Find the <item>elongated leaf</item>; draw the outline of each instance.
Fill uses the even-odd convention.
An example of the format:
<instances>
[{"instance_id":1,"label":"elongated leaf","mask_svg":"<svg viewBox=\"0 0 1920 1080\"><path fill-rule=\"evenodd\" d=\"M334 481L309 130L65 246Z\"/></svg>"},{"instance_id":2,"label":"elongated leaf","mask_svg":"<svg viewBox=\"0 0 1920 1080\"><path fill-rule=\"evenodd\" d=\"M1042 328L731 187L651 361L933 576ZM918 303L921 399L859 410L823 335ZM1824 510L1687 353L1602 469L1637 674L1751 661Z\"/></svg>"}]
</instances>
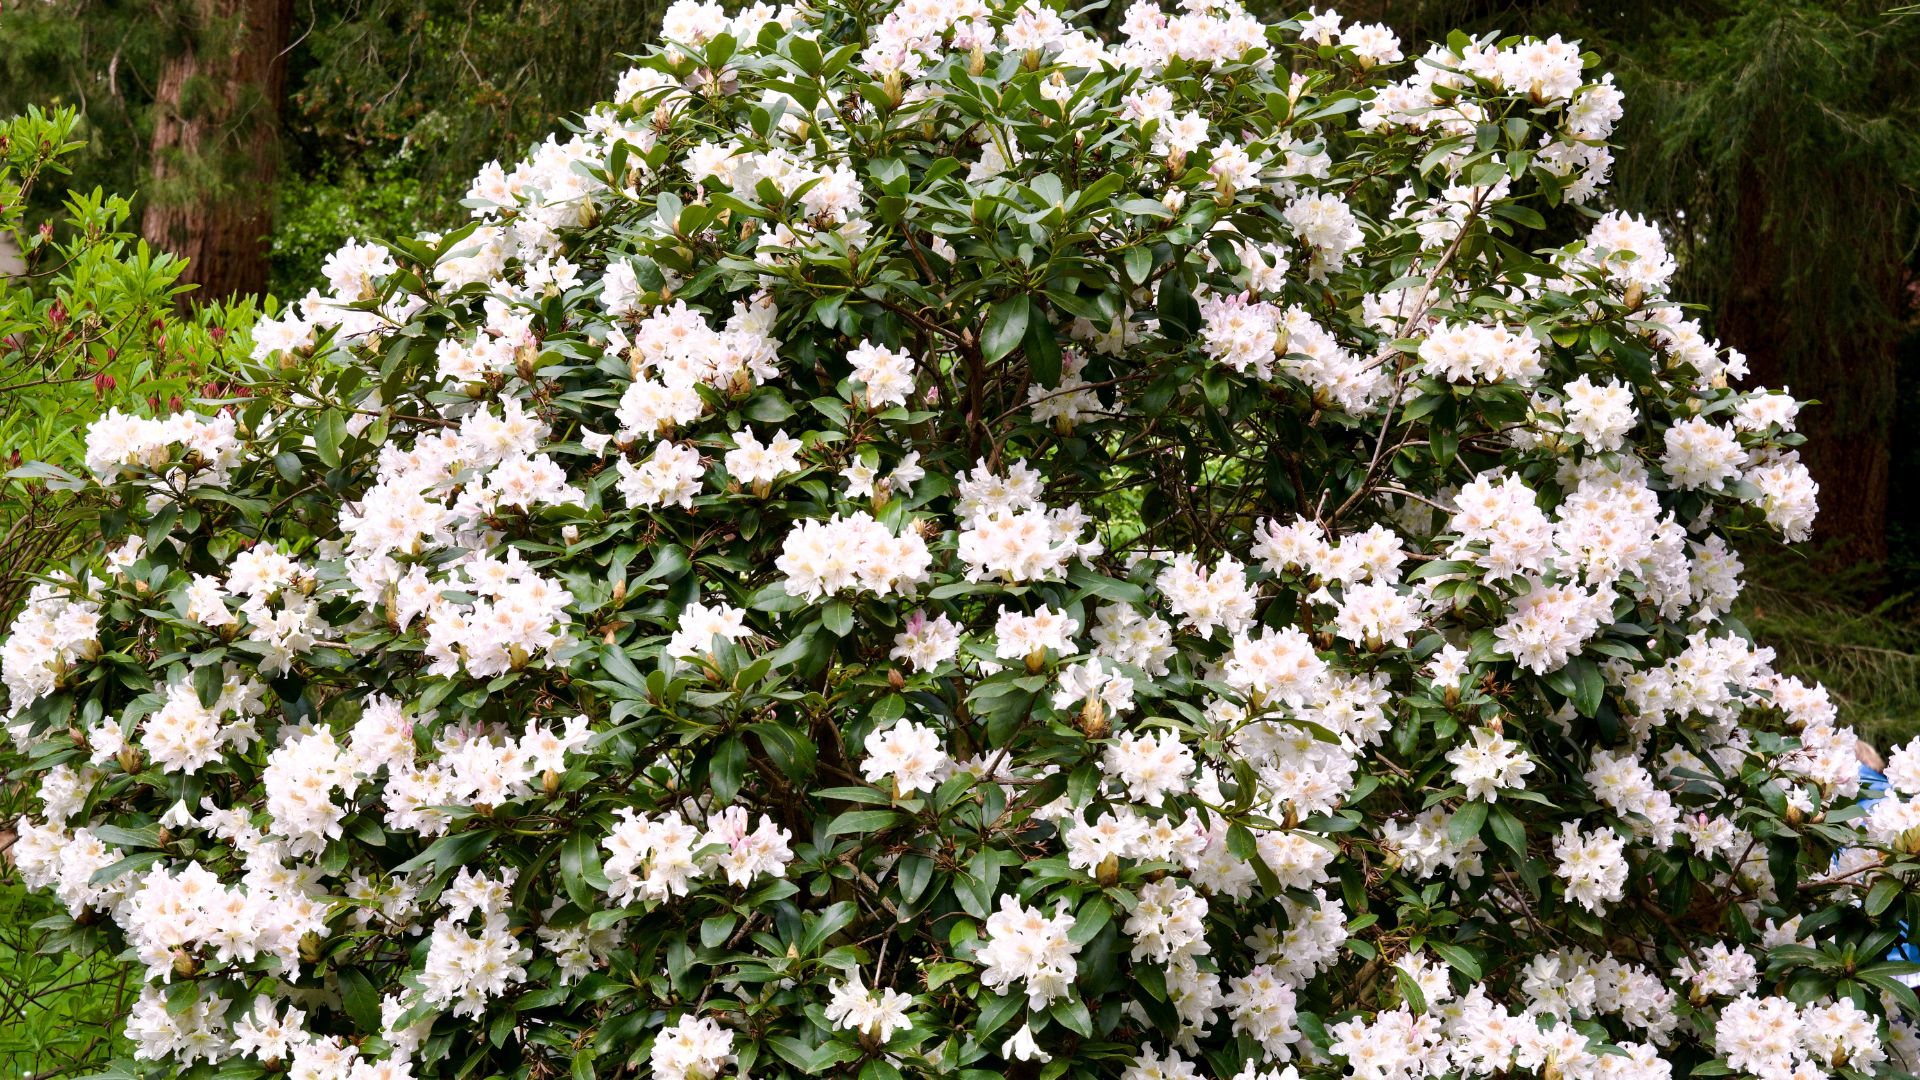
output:
<instances>
[{"instance_id":1,"label":"elongated leaf","mask_svg":"<svg viewBox=\"0 0 1920 1080\"><path fill-rule=\"evenodd\" d=\"M999 360L1018 346L1026 335L1031 301L1024 295L999 301L990 309L980 343L982 358L989 363Z\"/></svg>"}]
</instances>

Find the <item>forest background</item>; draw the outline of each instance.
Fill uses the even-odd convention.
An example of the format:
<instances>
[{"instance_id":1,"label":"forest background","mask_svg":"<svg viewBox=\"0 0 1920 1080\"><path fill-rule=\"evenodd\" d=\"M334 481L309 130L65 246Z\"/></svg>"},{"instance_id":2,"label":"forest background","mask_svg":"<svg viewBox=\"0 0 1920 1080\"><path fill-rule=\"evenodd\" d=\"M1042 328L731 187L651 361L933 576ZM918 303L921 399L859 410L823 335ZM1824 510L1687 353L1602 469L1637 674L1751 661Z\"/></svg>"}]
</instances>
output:
<instances>
[{"instance_id":1,"label":"forest background","mask_svg":"<svg viewBox=\"0 0 1920 1080\"><path fill-rule=\"evenodd\" d=\"M626 59L657 32L662 0L16 0L0 3L0 468L78 458L83 427L106 409L168 411L217 389L217 373L256 312L305 296L328 254L348 238L403 236L460 222L468 180L488 160L512 161L571 114L607 96ZM1855 726L1883 752L1920 732L1920 438L1920 27L1920 8L1839 0L1624 0L1610 1L1359 0L1339 8L1349 20L1388 23L1414 52L1451 28L1579 39L1625 90L1628 114L1616 133L1613 204L1657 220L1682 264L1677 294L1701 303L1719 337L1749 355L1755 380L1819 402L1803 416L1808 461L1822 489L1817 543L1789 556L1760 546L1741 552L1755 572L1739 615L1780 654L1780 669L1824 681ZM23 896L0 859L0 1079L88 1075L101 1063L131 985L118 966L38 954L40 901ZM90 505L46 492L27 468L0 482L0 621L9 620L35 569L88 540ZM24 794L0 777L0 849ZM1084 16L1112 27L1125 10L1117 1Z\"/></svg>"}]
</instances>

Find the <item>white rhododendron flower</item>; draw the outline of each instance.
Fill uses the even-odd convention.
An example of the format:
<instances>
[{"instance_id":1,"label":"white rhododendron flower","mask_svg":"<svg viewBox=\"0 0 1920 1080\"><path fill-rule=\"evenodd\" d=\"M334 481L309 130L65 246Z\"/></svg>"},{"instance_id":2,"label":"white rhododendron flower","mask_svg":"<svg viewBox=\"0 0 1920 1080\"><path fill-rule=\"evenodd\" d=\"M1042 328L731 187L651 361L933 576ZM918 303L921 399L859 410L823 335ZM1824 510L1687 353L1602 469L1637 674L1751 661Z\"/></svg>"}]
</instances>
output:
<instances>
[{"instance_id":1,"label":"white rhododendron flower","mask_svg":"<svg viewBox=\"0 0 1920 1080\"><path fill-rule=\"evenodd\" d=\"M1608 201L1621 92L1575 41L1456 34L1429 46L1329 10L1269 19L1233 0L1127 3L1105 17L1029 0L795 5L676 0L604 102L473 178L467 226L441 235L344 245L308 294L236 335L220 397L154 416L107 412L50 480L100 509L98 535L44 567L0 636L0 718L22 809L7 856L65 949L124 957L137 987L111 1074L357 1080L644 1075L663 1080L1039 1075L1081 1080L1675 1079L1676 1070L1801 1080L1914 1073L1920 1039L1891 949L1920 917L1920 742L1891 752L1885 788L1865 783L1838 704L1730 618L1756 550L1821 535L1795 398L1762 386L1673 289L1679 259L1658 225Z\"/></svg>"}]
</instances>

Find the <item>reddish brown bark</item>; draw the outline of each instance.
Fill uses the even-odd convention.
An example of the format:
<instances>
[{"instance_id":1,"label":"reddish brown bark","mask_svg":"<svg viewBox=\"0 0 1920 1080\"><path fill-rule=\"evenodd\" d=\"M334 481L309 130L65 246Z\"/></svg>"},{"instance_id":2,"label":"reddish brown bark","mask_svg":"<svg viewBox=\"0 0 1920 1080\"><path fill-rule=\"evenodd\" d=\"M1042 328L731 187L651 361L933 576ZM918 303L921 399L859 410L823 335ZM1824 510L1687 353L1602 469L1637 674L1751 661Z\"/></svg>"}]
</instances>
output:
<instances>
[{"instance_id":1,"label":"reddish brown bark","mask_svg":"<svg viewBox=\"0 0 1920 1080\"><path fill-rule=\"evenodd\" d=\"M291 21L291 0L189 0L188 42L163 68L157 85L152 150L152 177L142 231L150 242L189 260L184 279L202 286L189 297L202 303L266 289L268 270L268 245L277 157L277 128L285 81L285 56Z\"/></svg>"}]
</instances>

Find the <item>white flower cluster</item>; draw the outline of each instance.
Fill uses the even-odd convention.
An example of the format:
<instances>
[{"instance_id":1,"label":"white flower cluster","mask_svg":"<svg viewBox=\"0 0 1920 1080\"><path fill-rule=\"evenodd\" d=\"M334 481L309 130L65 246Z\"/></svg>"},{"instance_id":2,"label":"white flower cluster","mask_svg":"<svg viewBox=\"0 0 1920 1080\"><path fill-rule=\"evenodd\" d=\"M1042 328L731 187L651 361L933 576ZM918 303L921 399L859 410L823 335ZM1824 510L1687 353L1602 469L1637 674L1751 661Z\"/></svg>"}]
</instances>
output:
<instances>
[{"instance_id":1,"label":"white flower cluster","mask_svg":"<svg viewBox=\"0 0 1920 1080\"><path fill-rule=\"evenodd\" d=\"M9 635L0 649L0 681L4 681L13 713L18 714L35 700L53 693L76 663L92 659L99 651L98 628L100 616L99 604L82 592L44 583L34 585L9 630Z\"/></svg>"},{"instance_id":2,"label":"white flower cluster","mask_svg":"<svg viewBox=\"0 0 1920 1080\"><path fill-rule=\"evenodd\" d=\"M1776 964L1862 920L1920 851L1920 741L1893 754L1886 795L1863 812L1852 736L1830 700L1725 624L1743 569L1723 533L1764 523L1790 541L1810 535L1818 491L1797 455L1793 398L1734 386L1746 370L1667 294L1677 263L1653 224L1615 210L1520 273L1479 236L1520 199L1590 203L1605 183L1621 96L1564 40L1457 38L1418 55L1385 28L1321 12L1269 27L1229 0L1129 4L1106 39L1035 0L888 3L863 13L680 0L611 102L471 186L472 228L417 248L351 243L327 261L320 291L255 328L257 357L310 359L330 380L265 418L108 415L89 434L87 464L138 526L94 574L36 586L0 651L9 729L37 783L11 855L25 882L131 945L148 979L126 1028L140 1058L180 1067L245 1057L299 1080L402 1080L474 1069L650 1069L654 1080L716 1080L735 1071L1010 1072L1013 1061L1151 1080L1437 1077L1669 1080L1678 1059L1789 1080L1920 1064L1913 1026L1871 995L1770 997ZM1797 882L1774 878L1786 836L1805 846ZM1063 237L1098 237L1102 258L1062 262ZM1525 159L1478 136L1526 124ZM1607 327L1618 355L1585 344L1585 327Z\"/></svg>"},{"instance_id":3,"label":"white flower cluster","mask_svg":"<svg viewBox=\"0 0 1920 1080\"><path fill-rule=\"evenodd\" d=\"M1044 1008L1049 1002L1068 995L1079 968L1075 957L1081 947L1070 939L1075 923L1073 916L1061 910L1050 916L1019 903L1013 895L1001 895L999 908L986 918L986 941L975 956L982 969L982 984L1001 993L1020 982L1031 1008Z\"/></svg>"},{"instance_id":4,"label":"white flower cluster","mask_svg":"<svg viewBox=\"0 0 1920 1080\"><path fill-rule=\"evenodd\" d=\"M776 566L786 577L786 589L789 595L814 600L849 590L881 594L906 593L927 579L932 559L923 537L909 528L898 535L863 510L847 515L837 515L826 521L803 521L788 533Z\"/></svg>"},{"instance_id":5,"label":"white flower cluster","mask_svg":"<svg viewBox=\"0 0 1920 1080\"><path fill-rule=\"evenodd\" d=\"M1090 522L1077 504L1050 510L1042 500L1042 482L1038 471L1017 460L1004 477L996 474L983 462L958 478L960 533L958 555L967 566L969 580L996 578L1008 583L1061 578L1072 560L1095 558L1103 548L1098 540L1081 540Z\"/></svg>"},{"instance_id":6,"label":"white flower cluster","mask_svg":"<svg viewBox=\"0 0 1920 1080\"><path fill-rule=\"evenodd\" d=\"M944 749L937 731L909 720L903 720L888 728L870 735L865 744L866 756L861 765L863 774L870 783L890 776L894 792L901 797L919 791L932 792L949 773L952 763Z\"/></svg>"},{"instance_id":7,"label":"white flower cluster","mask_svg":"<svg viewBox=\"0 0 1920 1080\"><path fill-rule=\"evenodd\" d=\"M910 1013L913 998L890 988L869 989L863 985L857 972L845 982L830 983L831 998L826 1007L826 1015L836 1026L863 1034L880 1043L885 1043L896 1033L908 1029L912 1024Z\"/></svg>"},{"instance_id":8,"label":"white flower cluster","mask_svg":"<svg viewBox=\"0 0 1920 1080\"><path fill-rule=\"evenodd\" d=\"M189 412L177 412L163 420L126 415L112 407L89 427L86 436L85 465L104 480L113 480L124 470L166 471L199 484L222 487L244 451L233 415L224 412L208 417ZM182 456L177 466L173 459L176 451Z\"/></svg>"},{"instance_id":9,"label":"white flower cluster","mask_svg":"<svg viewBox=\"0 0 1920 1080\"><path fill-rule=\"evenodd\" d=\"M1524 326L1517 331L1503 324L1451 323L1443 321L1436 325L1419 345L1418 354L1426 373L1453 383L1511 380L1526 385L1544 376L1540 341Z\"/></svg>"},{"instance_id":10,"label":"white flower cluster","mask_svg":"<svg viewBox=\"0 0 1920 1080\"><path fill-rule=\"evenodd\" d=\"M604 866L610 896L617 901L660 900L687 895L698 877L722 872L731 885L746 885L758 876L783 877L792 858L790 833L763 815L751 831L748 812L737 806L709 815L704 831L685 821L677 811L653 819L625 809L602 845L608 853Z\"/></svg>"}]
</instances>

